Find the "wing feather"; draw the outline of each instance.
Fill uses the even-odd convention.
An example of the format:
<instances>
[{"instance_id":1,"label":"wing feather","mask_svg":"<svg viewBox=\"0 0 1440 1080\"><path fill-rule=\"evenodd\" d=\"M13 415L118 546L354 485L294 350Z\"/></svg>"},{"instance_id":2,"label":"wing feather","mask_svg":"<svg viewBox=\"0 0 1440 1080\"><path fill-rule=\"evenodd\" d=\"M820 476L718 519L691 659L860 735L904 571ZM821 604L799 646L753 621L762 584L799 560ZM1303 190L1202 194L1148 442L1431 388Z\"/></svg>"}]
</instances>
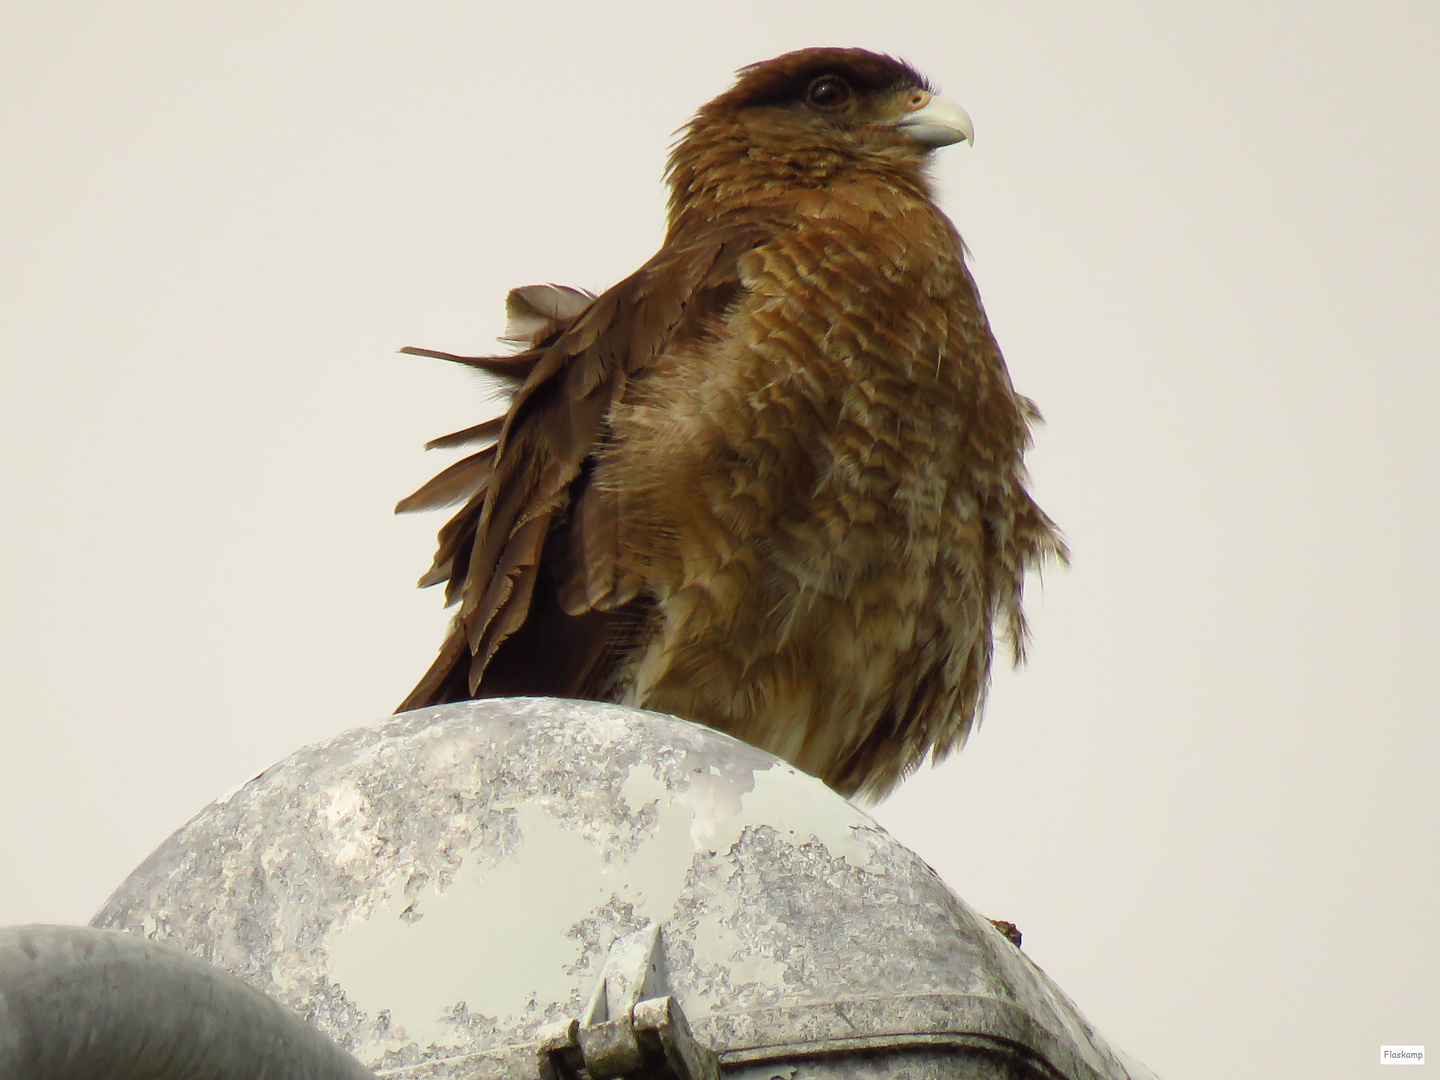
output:
<instances>
[{"instance_id":1,"label":"wing feather","mask_svg":"<svg viewBox=\"0 0 1440 1080\"><path fill-rule=\"evenodd\" d=\"M478 369L508 379L523 379L534 368L543 351L538 349L527 350L508 356L467 356L409 346L399 349L400 353L449 361Z\"/></svg>"},{"instance_id":2,"label":"wing feather","mask_svg":"<svg viewBox=\"0 0 1440 1080\"><path fill-rule=\"evenodd\" d=\"M595 299L595 295L587 291L551 284L520 287L510 291L506 301L507 327L503 340L517 345L537 347L545 343L577 318Z\"/></svg>"},{"instance_id":3,"label":"wing feather","mask_svg":"<svg viewBox=\"0 0 1440 1080\"><path fill-rule=\"evenodd\" d=\"M469 456L446 468L413 493L397 503L394 513L399 514L439 508L469 499L483 489L491 474L495 455L493 446Z\"/></svg>"},{"instance_id":4,"label":"wing feather","mask_svg":"<svg viewBox=\"0 0 1440 1080\"><path fill-rule=\"evenodd\" d=\"M428 441L425 445L425 450L438 449L448 449L480 442L493 441L498 437L505 418L501 415L477 425Z\"/></svg>"}]
</instances>

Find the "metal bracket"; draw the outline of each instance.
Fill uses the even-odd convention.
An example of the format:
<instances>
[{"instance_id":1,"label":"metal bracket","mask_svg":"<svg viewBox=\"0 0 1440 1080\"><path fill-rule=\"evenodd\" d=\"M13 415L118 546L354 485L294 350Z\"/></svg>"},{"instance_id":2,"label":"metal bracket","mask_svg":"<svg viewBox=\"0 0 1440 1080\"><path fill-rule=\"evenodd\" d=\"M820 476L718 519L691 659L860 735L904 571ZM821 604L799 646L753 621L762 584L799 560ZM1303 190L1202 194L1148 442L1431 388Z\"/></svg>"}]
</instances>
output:
<instances>
[{"instance_id":1,"label":"metal bracket","mask_svg":"<svg viewBox=\"0 0 1440 1080\"><path fill-rule=\"evenodd\" d=\"M537 1048L540 1080L718 1080L717 1057L695 1041L678 1001L670 992L660 927L654 926L619 938L613 943L582 1021L573 1020L542 1031Z\"/></svg>"}]
</instances>

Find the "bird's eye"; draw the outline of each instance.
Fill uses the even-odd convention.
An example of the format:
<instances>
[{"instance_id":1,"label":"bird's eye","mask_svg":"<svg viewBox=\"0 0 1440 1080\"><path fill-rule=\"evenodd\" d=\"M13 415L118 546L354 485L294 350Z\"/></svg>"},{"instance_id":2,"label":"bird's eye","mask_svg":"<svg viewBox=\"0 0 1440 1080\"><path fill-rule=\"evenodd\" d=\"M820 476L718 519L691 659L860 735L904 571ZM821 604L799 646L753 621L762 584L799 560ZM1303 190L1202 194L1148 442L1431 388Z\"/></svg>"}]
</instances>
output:
<instances>
[{"instance_id":1,"label":"bird's eye","mask_svg":"<svg viewBox=\"0 0 1440 1080\"><path fill-rule=\"evenodd\" d=\"M810 85L806 93L806 100L808 104L819 109L832 110L840 108L850 99L852 91L848 83L842 78L832 75L824 75L815 79Z\"/></svg>"}]
</instances>

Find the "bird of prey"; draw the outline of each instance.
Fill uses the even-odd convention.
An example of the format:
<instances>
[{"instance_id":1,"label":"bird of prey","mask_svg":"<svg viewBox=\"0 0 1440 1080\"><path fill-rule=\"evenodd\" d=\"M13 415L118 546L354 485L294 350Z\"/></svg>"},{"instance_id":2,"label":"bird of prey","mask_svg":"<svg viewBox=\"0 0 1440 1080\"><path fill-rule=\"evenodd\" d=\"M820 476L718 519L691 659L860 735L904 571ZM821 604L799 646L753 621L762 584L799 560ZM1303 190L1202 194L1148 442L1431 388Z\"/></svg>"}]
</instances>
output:
<instances>
[{"instance_id":1,"label":"bird of prey","mask_svg":"<svg viewBox=\"0 0 1440 1080\"><path fill-rule=\"evenodd\" d=\"M1026 570L1065 551L1054 526L1028 494L1023 459L1036 409L1013 389L952 223L936 205L926 168L934 149L973 138L969 117L906 63L857 48L802 49L740 70L734 86L699 109L670 153L668 227L660 251L632 275L598 296L552 285L514 289L507 300L514 354L479 358L405 349L466 364L505 379L513 390L505 415L428 444L481 447L398 504L397 512L464 503L440 533L437 555L421 586L442 583L457 612L438 658L399 710L486 696L543 695L620 702L701 722L777 754L846 795L880 799L929 754L937 761L962 744L981 709L996 635L1007 638L1019 662L1026 635L1020 597Z\"/></svg>"}]
</instances>

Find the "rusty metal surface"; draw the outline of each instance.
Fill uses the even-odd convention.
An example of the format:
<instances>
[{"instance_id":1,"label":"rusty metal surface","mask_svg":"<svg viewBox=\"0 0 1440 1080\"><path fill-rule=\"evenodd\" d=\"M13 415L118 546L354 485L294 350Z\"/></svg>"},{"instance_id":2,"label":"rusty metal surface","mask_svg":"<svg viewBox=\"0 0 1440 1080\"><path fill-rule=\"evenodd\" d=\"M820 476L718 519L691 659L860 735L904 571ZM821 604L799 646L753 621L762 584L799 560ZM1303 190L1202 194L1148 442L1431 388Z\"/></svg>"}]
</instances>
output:
<instances>
[{"instance_id":1,"label":"rusty metal surface","mask_svg":"<svg viewBox=\"0 0 1440 1080\"><path fill-rule=\"evenodd\" d=\"M725 1076L819 1080L860 1068L867 1076L1062 1076L1075 1080L1137 1080L1052 983L913 854L847 801L771 756L708 729L656 714L592 703L515 698L448 705L401 715L300 751L197 815L142 864L101 909L93 925L139 932L216 963L303 1015L373 1069L409 1080L534 1077L540 1029L582 1016L613 941L657 923L664 927L669 984L699 1042L717 1052Z\"/></svg>"}]
</instances>

